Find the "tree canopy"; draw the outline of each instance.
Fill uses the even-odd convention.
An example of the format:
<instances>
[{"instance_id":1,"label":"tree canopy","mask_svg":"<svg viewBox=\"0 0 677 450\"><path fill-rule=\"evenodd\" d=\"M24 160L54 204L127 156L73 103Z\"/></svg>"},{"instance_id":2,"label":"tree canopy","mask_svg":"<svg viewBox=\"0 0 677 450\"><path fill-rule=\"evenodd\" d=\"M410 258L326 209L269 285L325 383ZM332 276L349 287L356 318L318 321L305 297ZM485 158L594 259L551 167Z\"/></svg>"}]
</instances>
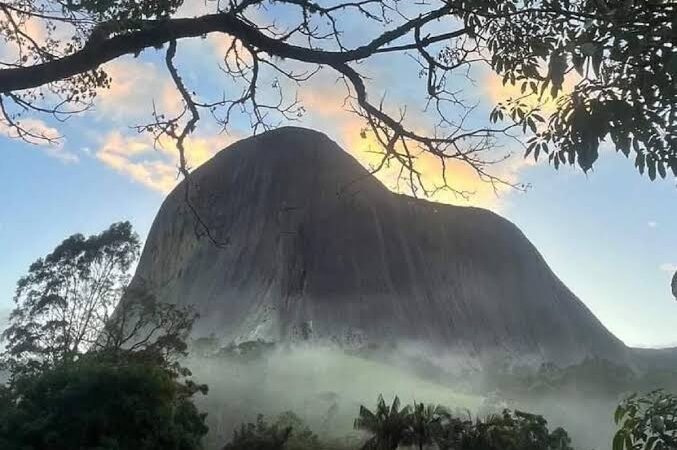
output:
<instances>
[{"instance_id":1,"label":"tree canopy","mask_svg":"<svg viewBox=\"0 0 677 450\"><path fill-rule=\"evenodd\" d=\"M633 394L623 400L616 409L614 419L619 428L614 437L612 446L613 450L658 449L669 449L677 447L677 396L660 390L656 390L642 396Z\"/></svg>"},{"instance_id":2,"label":"tree canopy","mask_svg":"<svg viewBox=\"0 0 677 450\"><path fill-rule=\"evenodd\" d=\"M16 306L9 318L10 325L1 335L6 342L6 354L12 359L20 359L24 363L47 364L70 359L94 345L119 300L129 280L129 270L138 256L140 243L129 222L115 223L102 233L88 237L78 234L68 237L44 258L40 258L31 265L27 274L18 281L14 299Z\"/></svg>"},{"instance_id":3,"label":"tree canopy","mask_svg":"<svg viewBox=\"0 0 677 450\"><path fill-rule=\"evenodd\" d=\"M399 398L395 396L391 405L387 405L382 395L379 395L376 408L372 411L363 405L360 406L359 414L354 423L354 428L368 433L372 436L365 444L363 448L367 450L393 450L397 449L399 445L406 441L408 436L411 408L410 406L401 407Z\"/></svg>"},{"instance_id":4,"label":"tree canopy","mask_svg":"<svg viewBox=\"0 0 677 450\"><path fill-rule=\"evenodd\" d=\"M177 373L182 372L173 357L183 355L187 348L185 341L193 325L195 314L188 308L162 303L145 288L139 287L132 292L128 288L131 267L138 257L140 243L129 222L118 222L99 234L85 237L79 233L68 237L44 258L40 258L31 265L27 274L18 281L14 300L16 306L10 315L8 328L1 333L6 347L1 361L13 375L38 372L77 360L87 353L99 353L107 359L126 358L131 354L139 355Z\"/></svg>"},{"instance_id":5,"label":"tree canopy","mask_svg":"<svg viewBox=\"0 0 677 450\"><path fill-rule=\"evenodd\" d=\"M1 359L3 367L9 369L9 381L0 385L0 449L73 450L87 448L109 450L172 448L178 450L196 450L201 448L201 439L206 434L205 415L198 411L192 400L193 395L207 392L207 387L187 378L191 372L180 365L177 357L186 355L186 340L196 316L184 308L162 303L147 292L130 292L127 288L130 268L138 256L139 241L129 222L120 222L93 236L71 235L45 257L37 260L17 283L16 306L9 319L9 326L2 335L7 345Z\"/></svg>"},{"instance_id":6,"label":"tree canopy","mask_svg":"<svg viewBox=\"0 0 677 450\"><path fill-rule=\"evenodd\" d=\"M123 365L104 362L96 358L85 358L76 362L66 363L30 377L23 377L12 384L10 390L0 386L0 447L7 450L40 450L44 449L59 450L97 449L104 450L152 450L162 448L181 450L196 450L201 448L201 439L207 432L205 416L196 409L191 397L195 392L194 385L177 383L173 376L161 367L141 361L129 362Z\"/></svg>"},{"instance_id":7,"label":"tree canopy","mask_svg":"<svg viewBox=\"0 0 677 450\"><path fill-rule=\"evenodd\" d=\"M395 397L390 408L385 402L381 395L373 412L364 406L360 407L359 416L355 419L354 428L367 432L368 437L363 446L362 450L394 450L403 446L412 446L419 449L428 448L432 445L441 450L571 450L571 440L564 429L558 428L550 432L545 419L541 416L519 411L504 410L499 414L493 414L483 419L459 416L451 414L448 409L440 405L416 403L412 406L400 407L399 397Z\"/></svg>"},{"instance_id":8,"label":"tree canopy","mask_svg":"<svg viewBox=\"0 0 677 450\"><path fill-rule=\"evenodd\" d=\"M289 89L303 90L318 72L328 73L342 80L346 96L345 107L361 117L364 128L380 145L383 157L375 171L387 163L398 163L410 184L426 190L416 156L424 152L439 159L443 167L454 160L467 164L483 179L495 183L509 183L492 174L491 164L501 159L493 151L496 140L520 132L526 155L547 156L554 165L575 164L588 171L597 160L603 140L631 159L639 171L651 178L677 176L676 101L677 49L674 44L675 3L669 0L450 0L423 2L400 0L209 0L200 15L180 14L186 0L4 0L0 2L0 33L9 49L0 61L0 116L15 136L29 140L52 139L21 124L26 116L49 114L62 120L89 107L98 93L114 82L102 66L109 61L155 48L165 53L165 66L184 105L176 116L156 109L150 123L137 126L139 131L174 140L180 154L180 171L189 174L183 141L207 115L227 129L236 113L247 113L254 131L303 114L303 106ZM186 84L176 63L179 41L218 33L229 37L220 67L232 83L222 97ZM361 63L379 58L381 65L404 53L415 60L417 69L408 79L432 115L431 126L421 128L404 106L372 92ZM476 105L457 87L460 78L472 76L476 67L484 67L501 77L504 84L516 85L523 94L495 106L485 124L469 119ZM558 97L554 112L541 111L540 101L549 96ZM348 28L371 31L356 36L345 32ZM564 88L567 76L574 80L574 87ZM37 36L35 30L44 30L47 36ZM454 189L444 178L444 188Z\"/></svg>"},{"instance_id":9,"label":"tree canopy","mask_svg":"<svg viewBox=\"0 0 677 450\"><path fill-rule=\"evenodd\" d=\"M234 430L232 440L224 446L222 450L323 450L325 447L318 438L303 422L298 416L290 410L279 415L273 424L268 424L260 414L257 418L256 423L250 423L242 424Z\"/></svg>"}]
</instances>

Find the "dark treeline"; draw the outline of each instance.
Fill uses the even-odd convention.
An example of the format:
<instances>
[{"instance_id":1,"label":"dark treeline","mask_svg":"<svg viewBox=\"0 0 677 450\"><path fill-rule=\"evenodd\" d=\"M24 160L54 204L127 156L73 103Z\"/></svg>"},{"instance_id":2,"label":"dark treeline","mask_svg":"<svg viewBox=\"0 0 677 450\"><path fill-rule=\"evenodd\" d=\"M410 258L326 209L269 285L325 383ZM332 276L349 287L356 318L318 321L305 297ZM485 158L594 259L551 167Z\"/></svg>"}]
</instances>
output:
<instances>
[{"instance_id":1,"label":"dark treeline","mask_svg":"<svg viewBox=\"0 0 677 450\"><path fill-rule=\"evenodd\" d=\"M489 416L482 420L452 415L447 408L440 405L417 403L401 407L398 396L389 404L380 396L374 410L362 406L354 423L355 428L363 432L363 438L349 437L342 439L322 440L315 434L296 416L290 412L280 415L273 423L267 423L261 415L256 422L243 424L234 432L232 441L225 446L223 450L302 450L319 449L324 450L343 449L394 450L398 448L453 450L505 450L516 449L553 450L570 450L571 439L561 427L549 432L546 420L539 416L518 411L506 410L502 413Z\"/></svg>"}]
</instances>

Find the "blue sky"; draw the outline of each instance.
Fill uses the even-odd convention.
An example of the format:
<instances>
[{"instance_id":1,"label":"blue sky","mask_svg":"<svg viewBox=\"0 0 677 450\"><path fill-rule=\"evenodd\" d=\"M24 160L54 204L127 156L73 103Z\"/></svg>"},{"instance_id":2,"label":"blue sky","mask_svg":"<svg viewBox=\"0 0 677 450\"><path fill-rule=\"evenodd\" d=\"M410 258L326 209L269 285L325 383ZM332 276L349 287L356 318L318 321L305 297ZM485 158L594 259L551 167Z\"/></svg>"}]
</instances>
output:
<instances>
[{"instance_id":1,"label":"blue sky","mask_svg":"<svg viewBox=\"0 0 677 450\"><path fill-rule=\"evenodd\" d=\"M636 173L631 163L612 151L605 151L595 170L587 175L568 167L557 171L547 164L527 164L518 155L499 170L511 180L533 184L526 193L504 190L497 196L458 167L457 182L479 191L470 203L493 209L516 223L541 252L553 270L615 334L630 345L652 346L677 345L677 304L669 292L670 269L677 270L677 188L674 180L652 182ZM179 102L160 64L162 55L147 51L139 59L126 58L109 66L114 82L112 90L101 95L95 110L76 120L57 124L46 121L36 126L57 128L64 139L57 147L34 146L0 136L0 200L0 310L10 308L15 283L32 261L50 251L60 240L73 233L96 233L118 220L130 220L143 238L166 193L176 181L176 152L171 146L155 151L147 137L139 135L128 127L148 119L152 99L169 110L176 109ZM309 111L301 124L325 131L363 162L370 162L363 148L368 144L358 139L360 122L341 109L342 92L334 82L335 76L328 74L298 93ZM186 81L201 92L219 95L225 83L209 56L218 57L224 38L210 38L205 41L180 44L178 64L184 71ZM373 76L372 89L387 92L394 102L415 102L417 87L410 73L411 63L401 60L388 66L381 63L361 68ZM233 140L250 133L241 117L230 135L219 135L214 124L204 122L189 144L189 157L196 166ZM501 88L484 74L479 72L476 85L468 89L484 103L483 114L501 96ZM442 197L437 200L465 203L451 197ZM383 175L384 183L393 185L387 174Z\"/></svg>"}]
</instances>

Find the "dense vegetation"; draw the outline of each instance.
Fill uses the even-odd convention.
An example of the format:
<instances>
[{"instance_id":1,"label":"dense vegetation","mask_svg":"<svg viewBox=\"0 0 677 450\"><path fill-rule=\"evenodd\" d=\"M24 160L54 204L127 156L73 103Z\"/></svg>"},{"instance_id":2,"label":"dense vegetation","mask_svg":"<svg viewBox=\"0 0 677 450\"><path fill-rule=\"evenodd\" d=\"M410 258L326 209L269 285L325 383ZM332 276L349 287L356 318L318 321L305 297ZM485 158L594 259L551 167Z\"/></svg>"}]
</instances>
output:
<instances>
[{"instance_id":1,"label":"dense vegetation","mask_svg":"<svg viewBox=\"0 0 677 450\"><path fill-rule=\"evenodd\" d=\"M643 397L638 396L633 394L623 401L618 407L615 413L615 421L620 427L614 438L613 445L613 450L649 449L654 450L665 450L677 448L677 396L666 393L661 390L656 390Z\"/></svg>"},{"instance_id":2,"label":"dense vegetation","mask_svg":"<svg viewBox=\"0 0 677 450\"><path fill-rule=\"evenodd\" d=\"M400 402L397 396L389 406L380 395L374 412L362 405L354 427L364 432L366 436L361 443L335 440L324 442L307 427L292 413L285 413L272 423L267 423L261 415L254 423L243 424L234 432L232 441L225 446L223 450L325 450L338 449L393 450L403 447L412 447L419 450L432 448L446 450L571 450L569 435L561 428L549 432L546 420L539 416L517 411L506 410L502 413L489 416L485 420L454 416L445 408L439 405L427 405L420 403L400 408Z\"/></svg>"},{"instance_id":3,"label":"dense vegetation","mask_svg":"<svg viewBox=\"0 0 677 450\"><path fill-rule=\"evenodd\" d=\"M169 372L154 364L144 361L108 362L89 356L72 363L58 365L37 375L16 379L9 388L3 389L0 401L0 448L7 450L67 450L84 449L117 450L125 449L148 450L160 449L193 450L199 448L201 440L207 431L204 421L204 415L198 412L191 399L194 389L190 386L179 383Z\"/></svg>"},{"instance_id":4,"label":"dense vegetation","mask_svg":"<svg viewBox=\"0 0 677 450\"><path fill-rule=\"evenodd\" d=\"M190 372L179 364L179 358L186 355L186 341L195 317L185 309L162 304L151 296L138 295L126 297L129 268L138 255L138 238L128 223L117 223L97 236L74 235L66 239L51 253L32 264L27 275L18 282L14 311L10 315L9 326L2 335L6 344L1 363L9 373L9 381L0 392L0 448L11 450L60 450L93 449L108 450L169 448L179 450L199 449L202 437L206 434L205 415L198 412L191 397L198 392L206 393L206 387L189 380Z\"/></svg>"},{"instance_id":5,"label":"dense vegetation","mask_svg":"<svg viewBox=\"0 0 677 450\"><path fill-rule=\"evenodd\" d=\"M27 275L19 281L9 326L4 333L3 368L10 373L8 382L0 388L0 448L10 450L149 450L153 449L200 450L207 434L206 417L193 402L197 393L207 394L207 387L192 380L190 371L181 364L189 353L188 338L195 316L189 309L165 304L138 286L130 289L128 271L138 255L138 239L128 223L118 223L96 236L71 235L51 253L32 264ZM223 450L394 450L400 448L451 450L572 450L572 440L563 428L550 429L543 416L495 406L473 420L469 412L454 412L447 406L419 403L403 406L397 396L389 403L380 395L374 408L361 406L354 421L355 434L340 439L315 433L294 412L283 413L270 422L261 416L236 428ZM565 369L545 364L539 371L494 369L493 388L503 397L591 396L647 390L660 385L669 391L653 391L645 396L630 395L618 406L614 418L618 427L612 450L670 450L677 446L677 395L677 376L670 370L651 370L640 376L626 368L593 358ZM255 341L220 347L214 338L192 340L190 350L200 357L247 364L263 361L276 351L275 343Z\"/></svg>"},{"instance_id":6,"label":"dense vegetation","mask_svg":"<svg viewBox=\"0 0 677 450\"><path fill-rule=\"evenodd\" d=\"M672 392L677 392L677 371L671 368L651 368L641 371L636 371L622 365L598 358L589 358L577 364L561 368L553 364L545 364L536 370L525 368L514 368L510 370L497 369L491 372L490 378L474 387L482 390L493 389L506 395L520 398L570 395L619 397L630 392L649 392L661 387Z\"/></svg>"}]
</instances>

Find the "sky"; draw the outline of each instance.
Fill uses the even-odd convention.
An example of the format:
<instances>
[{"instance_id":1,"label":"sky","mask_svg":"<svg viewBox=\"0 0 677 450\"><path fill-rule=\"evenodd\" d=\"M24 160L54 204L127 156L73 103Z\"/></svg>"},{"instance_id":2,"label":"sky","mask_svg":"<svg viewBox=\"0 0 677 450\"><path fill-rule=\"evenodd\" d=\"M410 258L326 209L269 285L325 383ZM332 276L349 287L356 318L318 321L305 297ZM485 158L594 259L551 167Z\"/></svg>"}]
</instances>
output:
<instances>
[{"instance_id":1,"label":"sky","mask_svg":"<svg viewBox=\"0 0 677 450\"><path fill-rule=\"evenodd\" d=\"M540 251L551 268L609 329L630 346L677 346L677 305L669 291L669 281L677 266L677 187L674 179L652 182L635 172L632 163L606 145L599 163L587 174L572 168L555 169L547 163L524 160L510 142L498 142L504 146L495 153L516 150L512 158L494 170L509 181L531 185L525 192L503 188L497 193L462 166L451 167L449 173L453 185L476 192L468 201L444 192L437 195L432 200L489 208L514 222ZM73 233L96 234L115 221L130 220L143 239L164 197L177 182L177 152L169 141L155 149L152 140L129 127L149 121L152 103L166 111L180 111L180 102L162 65L163 53L151 49L136 58L125 57L104 67L114 80L110 89L99 94L92 110L63 124L38 116L25 123L46 133L63 136L57 145L31 145L12 138L0 127L0 315L11 308L14 286L33 260L48 253L62 240ZM365 165L374 163L372 140L360 138L361 121L343 108L344 93L334 74L324 72L297 93L307 113L295 124L322 130ZM216 65L229 41L225 37L210 36L206 39L180 43L177 62L187 84L202 94L216 96L229 87ZM420 109L421 86L412 74L411 60L375 61L360 68L370 76L369 87L375 93L387 93L393 104L409 104L417 126L425 127L427 118ZM237 117L229 134L220 133L217 125L205 120L187 143L189 161L194 168L233 141L252 134L244 117ZM494 103L515 94L488 73L479 71L465 91L480 104L477 121L482 121ZM432 164L423 172L433 184L439 177L439 169ZM391 172L378 174L387 187L396 188ZM345 22L352 36L361 36L358 23Z\"/></svg>"}]
</instances>

